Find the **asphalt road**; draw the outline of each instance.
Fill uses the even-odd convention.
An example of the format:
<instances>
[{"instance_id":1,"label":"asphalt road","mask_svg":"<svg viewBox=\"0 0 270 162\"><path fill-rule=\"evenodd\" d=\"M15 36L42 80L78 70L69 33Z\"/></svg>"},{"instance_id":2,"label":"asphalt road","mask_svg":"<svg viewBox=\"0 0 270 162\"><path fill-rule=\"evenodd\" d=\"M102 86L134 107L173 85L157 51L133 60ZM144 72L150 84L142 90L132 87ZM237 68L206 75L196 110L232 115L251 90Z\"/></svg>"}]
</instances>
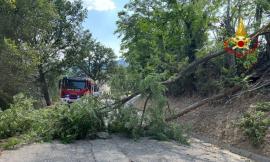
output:
<instances>
[{"instance_id":1,"label":"asphalt road","mask_svg":"<svg viewBox=\"0 0 270 162\"><path fill-rule=\"evenodd\" d=\"M59 142L55 141L51 143L33 144L25 146L16 150L4 151L0 156L0 162L134 162L196 162L246 162L251 160L214 146L208 143L203 142L197 139L191 139L191 146L187 146L179 145L173 142L158 141L147 138L142 138L137 141L123 137L113 136L109 139L85 140L77 141L71 144L62 144Z\"/></svg>"}]
</instances>

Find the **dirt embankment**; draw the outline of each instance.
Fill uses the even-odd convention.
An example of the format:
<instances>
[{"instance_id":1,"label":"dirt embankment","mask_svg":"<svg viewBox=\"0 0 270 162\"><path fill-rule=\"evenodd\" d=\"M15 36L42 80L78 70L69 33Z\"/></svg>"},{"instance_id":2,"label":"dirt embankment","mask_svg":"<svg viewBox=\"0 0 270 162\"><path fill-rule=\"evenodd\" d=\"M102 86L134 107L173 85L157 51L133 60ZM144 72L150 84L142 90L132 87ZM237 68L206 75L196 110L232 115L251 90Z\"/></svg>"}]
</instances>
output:
<instances>
[{"instance_id":1,"label":"dirt embankment","mask_svg":"<svg viewBox=\"0 0 270 162\"><path fill-rule=\"evenodd\" d=\"M224 143L258 154L270 157L270 127L268 130L265 140L264 144L256 148L252 146L248 139L243 133L243 132L237 125L237 124L242 116L251 109L251 105L253 105L257 102L266 101L270 101L270 94L264 94L258 93L251 96L247 96L247 95L231 100L231 102L227 102L228 100L219 101L205 105L177 119L178 123L190 124L192 128L193 133ZM177 112L197 101L203 98L195 97L182 97L180 98L170 98L169 101L171 109L173 109Z\"/></svg>"}]
</instances>

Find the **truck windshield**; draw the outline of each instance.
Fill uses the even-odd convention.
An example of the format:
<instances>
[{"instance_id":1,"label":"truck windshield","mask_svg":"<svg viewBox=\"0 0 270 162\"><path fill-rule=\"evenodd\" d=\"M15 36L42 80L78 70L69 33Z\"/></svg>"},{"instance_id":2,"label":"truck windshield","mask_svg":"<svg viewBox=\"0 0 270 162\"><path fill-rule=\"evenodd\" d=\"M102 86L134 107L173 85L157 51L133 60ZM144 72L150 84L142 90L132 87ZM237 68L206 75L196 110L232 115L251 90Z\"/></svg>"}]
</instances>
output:
<instances>
[{"instance_id":1,"label":"truck windshield","mask_svg":"<svg viewBox=\"0 0 270 162\"><path fill-rule=\"evenodd\" d=\"M80 81L68 80L66 86L67 89L85 89L86 86L85 81Z\"/></svg>"}]
</instances>

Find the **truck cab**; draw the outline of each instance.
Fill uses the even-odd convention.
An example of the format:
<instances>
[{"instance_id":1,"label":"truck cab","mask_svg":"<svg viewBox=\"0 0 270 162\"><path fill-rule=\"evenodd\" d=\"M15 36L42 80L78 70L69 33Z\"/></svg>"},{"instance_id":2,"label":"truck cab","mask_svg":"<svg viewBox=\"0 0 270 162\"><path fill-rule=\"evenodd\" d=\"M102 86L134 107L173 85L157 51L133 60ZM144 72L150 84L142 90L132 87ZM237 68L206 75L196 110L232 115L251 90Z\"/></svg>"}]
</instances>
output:
<instances>
[{"instance_id":1,"label":"truck cab","mask_svg":"<svg viewBox=\"0 0 270 162\"><path fill-rule=\"evenodd\" d=\"M70 78L64 77L63 79L59 80L59 84L60 94L61 100L65 102L71 103L75 101L80 99L82 96L87 95L91 95L98 96L99 94L98 89L99 91L99 89L96 84L92 79L86 78Z\"/></svg>"}]
</instances>

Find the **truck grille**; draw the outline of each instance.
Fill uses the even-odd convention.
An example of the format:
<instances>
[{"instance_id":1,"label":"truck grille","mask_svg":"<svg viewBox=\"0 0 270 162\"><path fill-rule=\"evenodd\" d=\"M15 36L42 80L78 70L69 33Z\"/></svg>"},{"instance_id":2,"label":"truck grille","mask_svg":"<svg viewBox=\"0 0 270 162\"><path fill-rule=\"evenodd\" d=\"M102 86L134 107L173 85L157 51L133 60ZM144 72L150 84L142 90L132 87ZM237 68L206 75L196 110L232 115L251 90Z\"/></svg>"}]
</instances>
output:
<instances>
[{"instance_id":1,"label":"truck grille","mask_svg":"<svg viewBox=\"0 0 270 162\"><path fill-rule=\"evenodd\" d=\"M77 99L77 95L70 95L70 99Z\"/></svg>"}]
</instances>

